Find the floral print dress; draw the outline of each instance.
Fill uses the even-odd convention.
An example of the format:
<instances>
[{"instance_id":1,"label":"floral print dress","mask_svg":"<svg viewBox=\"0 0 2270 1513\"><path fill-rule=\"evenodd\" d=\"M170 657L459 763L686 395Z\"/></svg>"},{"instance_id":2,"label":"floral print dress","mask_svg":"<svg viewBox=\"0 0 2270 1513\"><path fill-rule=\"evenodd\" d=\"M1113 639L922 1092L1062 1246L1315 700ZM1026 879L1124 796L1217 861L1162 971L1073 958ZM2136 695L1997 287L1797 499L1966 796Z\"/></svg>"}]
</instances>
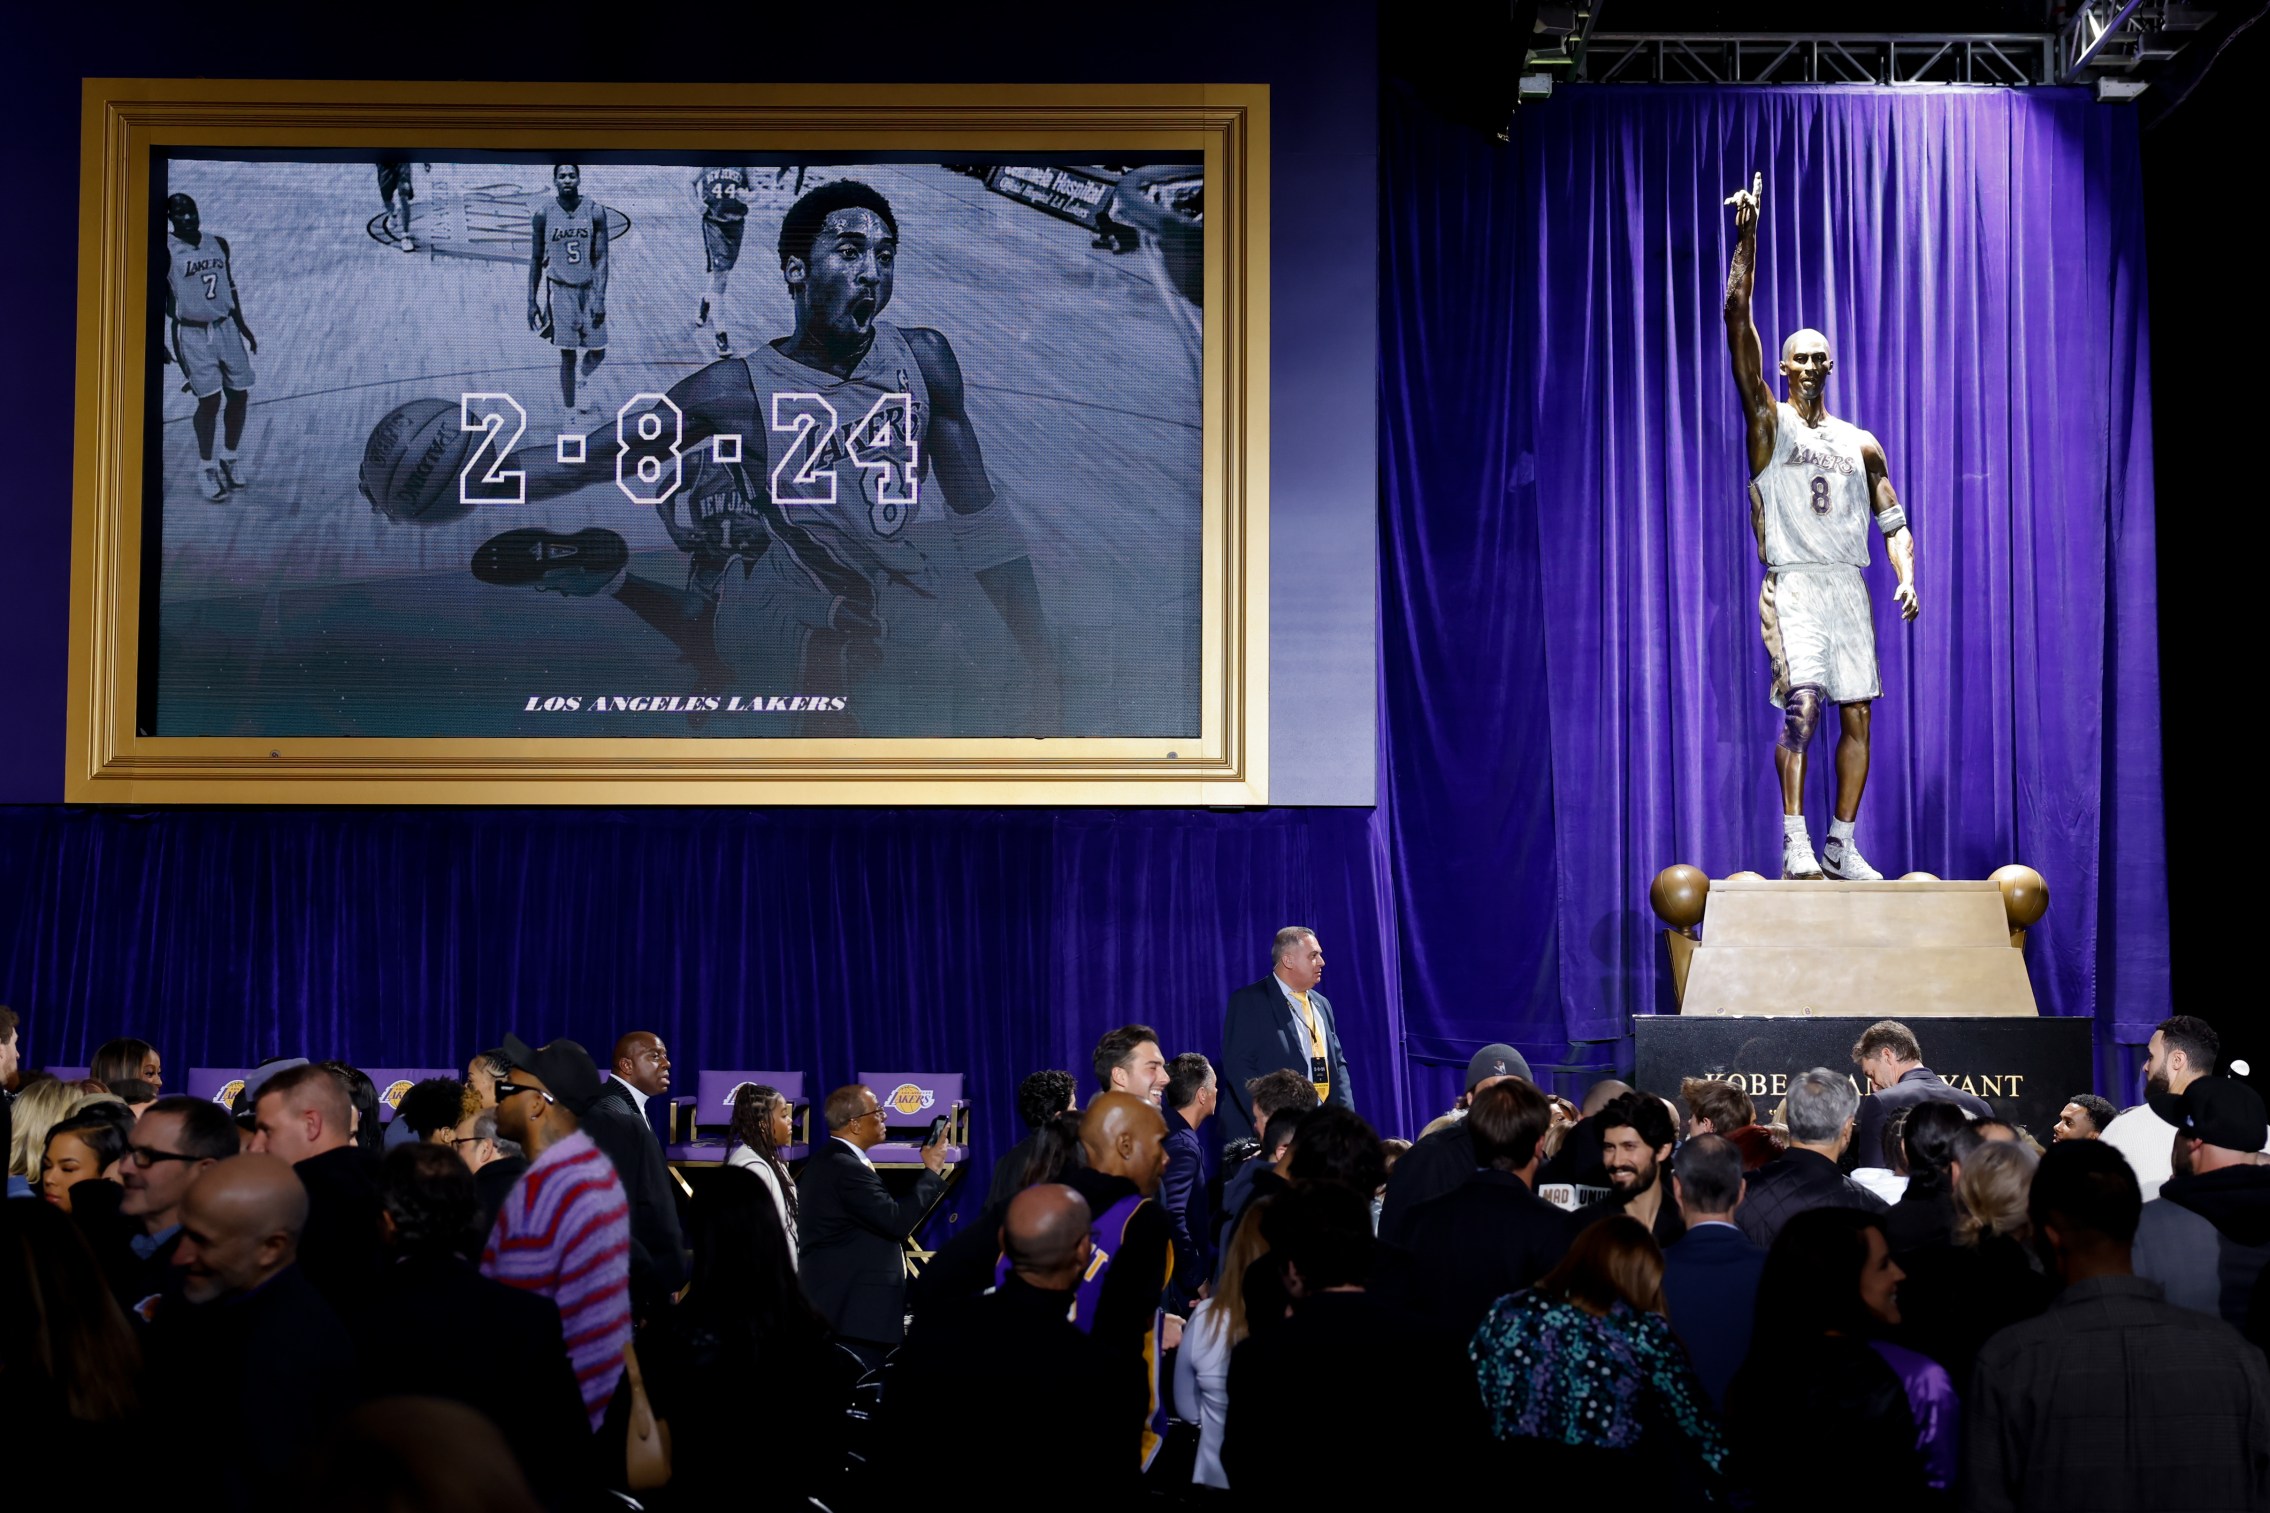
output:
<instances>
[{"instance_id":1,"label":"floral print dress","mask_svg":"<svg viewBox=\"0 0 2270 1513\"><path fill-rule=\"evenodd\" d=\"M1528 1291L1499 1299L1469 1345L1484 1404L1498 1439L1532 1438L1569 1445L1641 1451L1676 1459L1691 1457L1707 1468L1697 1479L1714 1483L1724 1474L1727 1457L1725 1437L1683 1347L1662 1315L1635 1311L1619 1301L1607 1315L1594 1315L1575 1305Z\"/></svg>"}]
</instances>

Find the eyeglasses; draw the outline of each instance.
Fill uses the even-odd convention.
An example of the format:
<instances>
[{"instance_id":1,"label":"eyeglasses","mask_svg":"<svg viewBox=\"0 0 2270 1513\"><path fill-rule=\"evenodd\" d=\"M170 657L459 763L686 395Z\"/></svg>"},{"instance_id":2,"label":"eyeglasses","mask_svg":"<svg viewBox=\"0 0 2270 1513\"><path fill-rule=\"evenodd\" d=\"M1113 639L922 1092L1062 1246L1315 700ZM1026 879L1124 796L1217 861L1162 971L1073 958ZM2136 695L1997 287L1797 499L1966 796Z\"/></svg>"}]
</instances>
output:
<instances>
[{"instance_id":1,"label":"eyeglasses","mask_svg":"<svg viewBox=\"0 0 2270 1513\"><path fill-rule=\"evenodd\" d=\"M522 1093L533 1093L539 1096L548 1104L556 1103L555 1098L545 1090L529 1085L501 1081L496 1085L495 1094L499 1104L512 1097Z\"/></svg>"},{"instance_id":2,"label":"eyeglasses","mask_svg":"<svg viewBox=\"0 0 2270 1513\"><path fill-rule=\"evenodd\" d=\"M205 1159L202 1157L129 1144L127 1154L134 1165L145 1170L158 1163L171 1161L194 1162Z\"/></svg>"}]
</instances>

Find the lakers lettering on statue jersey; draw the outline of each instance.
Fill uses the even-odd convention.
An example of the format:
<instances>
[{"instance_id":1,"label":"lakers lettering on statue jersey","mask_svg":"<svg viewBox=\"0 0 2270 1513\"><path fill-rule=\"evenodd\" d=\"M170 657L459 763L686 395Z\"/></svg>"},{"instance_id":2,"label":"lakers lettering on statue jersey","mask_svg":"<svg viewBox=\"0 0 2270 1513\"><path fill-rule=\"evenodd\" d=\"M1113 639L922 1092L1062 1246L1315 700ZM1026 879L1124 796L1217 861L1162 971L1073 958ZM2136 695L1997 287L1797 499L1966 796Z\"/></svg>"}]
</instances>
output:
<instances>
[{"instance_id":1,"label":"lakers lettering on statue jersey","mask_svg":"<svg viewBox=\"0 0 2270 1513\"><path fill-rule=\"evenodd\" d=\"M1812 685L1829 701L1840 705L1871 700L1881 695L1871 609L1861 572L1870 562L1867 533L1874 521L1863 450L1875 441L1868 432L1829 415L1812 427L1788 403L1780 404L1773 459L1751 482L1750 491L1766 573L1760 596L1761 629L1773 671L1772 703L1781 708L1791 688Z\"/></svg>"}]
</instances>

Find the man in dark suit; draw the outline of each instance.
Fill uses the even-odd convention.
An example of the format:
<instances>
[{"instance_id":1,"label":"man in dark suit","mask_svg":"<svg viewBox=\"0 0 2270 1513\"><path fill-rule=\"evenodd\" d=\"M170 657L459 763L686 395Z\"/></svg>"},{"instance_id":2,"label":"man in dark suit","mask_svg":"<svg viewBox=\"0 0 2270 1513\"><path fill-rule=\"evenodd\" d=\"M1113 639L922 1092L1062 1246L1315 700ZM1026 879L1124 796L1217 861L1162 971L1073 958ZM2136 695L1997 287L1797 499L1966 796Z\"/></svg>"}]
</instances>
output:
<instances>
[{"instance_id":1,"label":"man in dark suit","mask_svg":"<svg viewBox=\"0 0 2270 1513\"><path fill-rule=\"evenodd\" d=\"M628 1204L631 1236L630 1274L634 1314L644 1317L663 1305L684 1284L689 1268L677 1206L675 1186L658 1137L643 1113L642 1100L654 1096L614 1076L602 1081L594 1064L586 1081L579 1064L589 1064L589 1054L573 1042L559 1041L552 1044L573 1046L579 1063L574 1088L555 1093L615 1168ZM515 1037L507 1037L503 1050L516 1065L531 1065L535 1052ZM659 1058L660 1089L667 1089L668 1061L658 1039L645 1034ZM642 1031L618 1041L618 1047L639 1047ZM656 1061L647 1058L641 1076L652 1082Z\"/></svg>"},{"instance_id":2,"label":"man in dark suit","mask_svg":"<svg viewBox=\"0 0 2270 1513\"><path fill-rule=\"evenodd\" d=\"M1875 1092L1861 1101L1851 1147L1858 1167L1888 1166L1882 1147L1884 1131L1896 1114L1927 1101L1945 1101L1961 1108L1974 1119L1994 1117L1991 1107L1976 1095L1951 1086L1921 1063L1921 1048L1913 1032L1899 1021L1885 1020L1871 1025L1855 1043L1851 1056Z\"/></svg>"},{"instance_id":3,"label":"man in dark suit","mask_svg":"<svg viewBox=\"0 0 2270 1513\"><path fill-rule=\"evenodd\" d=\"M918 1484L935 1472L936 1418L943 1405L961 1402L985 1405L994 1443L1014 1458L1018 1476L1038 1485L1081 1488L1083 1502L1110 1507L1136 1481L1133 1448L1144 1405L1137 1374L1116 1368L1104 1346L1070 1320L1078 1287L1094 1256L1091 1210L1076 1191L1045 1182L1013 1194L995 1241L1010 1264L1010 1274L988 1292L927 1309L919 1316L893 1366L878 1445L895 1465L902 1485Z\"/></svg>"},{"instance_id":4,"label":"man in dark suit","mask_svg":"<svg viewBox=\"0 0 2270 1513\"><path fill-rule=\"evenodd\" d=\"M1705 1133L1679 1149L1679 1168L1671 1182L1686 1225L1684 1236L1664 1248L1664 1289L1671 1326L1680 1336L1713 1403L1723 1408L1726 1390L1748 1354L1758 1288L1767 1252L1746 1238L1733 1220L1745 1194L1741 1151L1723 1137Z\"/></svg>"},{"instance_id":5,"label":"man in dark suit","mask_svg":"<svg viewBox=\"0 0 2270 1513\"><path fill-rule=\"evenodd\" d=\"M1173 1312L1186 1315L1211 1273L1212 1222L1205 1178L1204 1155L1197 1129L1215 1112L1219 1087L1213 1067L1203 1055L1188 1052L1170 1061L1167 1091L1167 1160L1159 1198L1174 1222L1174 1266L1169 1305Z\"/></svg>"},{"instance_id":6,"label":"man in dark suit","mask_svg":"<svg viewBox=\"0 0 2270 1513\"><path fill-rule=\"evenodd\" d=\"M1392 1245L1408 1245L1411 1216L1421 1204L1460 1189L1481 1165L1464 1120L1460 1120L1420 1140L1398 1160L1387 1186L1380 1215L1379 1238ZM1470 1106L1480 1092L1509 1078L1532 1082L1530 1067L1521 1053L1508 1044L1495 1043L1482 1047L1469 1061L1461 1104Z\"/></svg>"},{"instance_id":7,"label":"man in dark suit","mask_svg":"<svg viewBox=\"0 0 2270 1513\"><path fill-rule=\"evenodd\" d=\"M345 1317L359 1306L380 1264L378 1161L353 1140L353 1107L339 1079L323 1066L304 1063L279 1072L263 1083L254 1101L255 1133L249 1149L289 1161L306 1191L309 1206L294 1247L297 1270Z\"/></svg>"},{"instance_id":8,"label":"man in dark suit","mask_svg":"<svg viewBox=\"0 0 2270 1513\"><path fill-rule=\"evenodd\" d=\"M903 1340L906 1305L904 1241L944 1188L945 1145L941 1142L923 1147L924 1173L905 1197L893 1200L866 1153L883 1139L885 1128L879 1101L870 1089L853 1084L831 1092L823 1106L831 1137L817 1148L797 1179L800 1279L808 1299L848 1346L872 1367Z\"/></svg>"},{"instance_id":9,"label":"man in dark suit","mask_svg":"<svg viewBox=\"0 0 2270 1513\"><path fill-rule=\"evenodd\" d=\"M354 1345L339 1316L295 1263L299 1238L310 1213L310 1192L284 1160L263 1152L221 1160L191 1184L181 1206L182 1235L173 1260L181 1274L178 1296L166 1298L148 1336L144 1401L163 1408L152 1427L165 1447L150 1462L164 1465L201 1507L246 1508L286 1500L286 1477L295 1459L354 1402L359 1376Z\"/></svg>"},{"instance_id":10,"label":"man in dark suit","mask_svg":"<svg viewBox=\"0 0 2270 1513\"><path fill-rule=\"evenodd\" d=\"M667 1143L672 1107L669 1097L672 1064L663 1040L652 1031L632 1031L620 1037L613 1048L610 1072L601 1087L601 1097L620 1103L634 1112L660 1143Z\"/></svg>"},{"instance_id":11,"label":"man in dark suit","mask_svg":"<svg viewBox=\"0 0 2270 1513\"><path fill-rule=\"evenodd\" d=\"M1232 1141L1260 1134L1244 1092L1248 1081L1284 1067L1300 1070L1314 1083L1321 1105L1353 1109L1349 1072L1331 1004L1316 988L1325 965L1321 948L1312 930L1296 926L1280 930L1274 939L1271 976L1231 994L1225 1017L1220 1074L1229 1091L1229 1106L1223 1110L1224 1137Z\"/></svg>"},{"instance_id":12,"label":"man in dark suit","mask_svg":"<svg viewBox=\"0 0 2270 1513\"><path fill-rule=\"evenodd\" d=\"M445 1146L413 1143L390 1152L381 1164L382 1228L389 1244L388 1260L354 1330L369 1394L444 1397L468 1404L497 1425L545 1507L569 1507L587 1486L592 1438L578 1383L564 1343L559 1311L550 1299L482 1276L473 1261L483 1242L476 1228L480 1205L472 1171ZM478 1359L472 1370L452 1367L470 1343Z\"/></svg>"},{"instance_id":13,"label":"man in dark suit","mask_svg":"<svg viewBox=\"0 0 2270 1513\"><path fill-rule=\"evenodd\" d=\"M191 1184L214 1165L239 1153L240 1144L234 1122L226 1110L204 1098L173 1096L154 1101L135 1124L118 1176L122 1190L120 1212L133 1228L121 1250L105 1257L118 1300L127 1309L172 1291L175 1281L171 1260L181 1238L181 1204Z\"/></svg>"},{"instance_id":14,"label":"man in dark suit","mask_svg":"<svg viewBox=\"0 0 2270 1513\"><path fill-rule=\"evenodd\" d=\"M1751 1242L1769 1250L1784 1223L1796 1213L1819 1207L1854 1207L1881 1214L1888 1210L1882 1200L1843 1174L1837 1164L1852 1135L1859 1098L1847 1078L1826 1068L1814 1068L1791 1080L1786 1101L1786 1120L1792 1144L1778 1158L1748 1175L1744 1201L1734 1221Z\"/></svg>"},{"instance_id":15,"label":"man in dark suit","mask_svg":"<svg viewBox=\"0 0 2270 1513\"><path fill-rule=\"evenodd\" d=\"M1402 1254L1389 1268L1402 1292L1459 1340L1470 1339L1498 1297L1527 1288L1564 1257L1575 1230L1570 1216L1533 1194L1542 1142L1551 1124L1551 1107L1544 1095L1526 1081L1509 1075L1477 1092L1463 1126L1479 1166L1458 1189L1418 1204L1409 1214Z\"/></svg>"}]
</instances>

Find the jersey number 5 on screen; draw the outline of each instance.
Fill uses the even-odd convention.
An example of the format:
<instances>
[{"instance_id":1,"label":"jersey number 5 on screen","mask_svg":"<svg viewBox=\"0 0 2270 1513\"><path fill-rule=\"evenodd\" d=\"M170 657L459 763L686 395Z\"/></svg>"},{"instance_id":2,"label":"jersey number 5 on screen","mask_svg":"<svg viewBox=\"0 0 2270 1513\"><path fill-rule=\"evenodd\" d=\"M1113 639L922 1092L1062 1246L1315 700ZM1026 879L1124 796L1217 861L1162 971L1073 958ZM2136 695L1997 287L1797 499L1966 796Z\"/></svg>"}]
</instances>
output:
<instances>
[{"instance_id":1,"label":"jersey number 5 on screen","mask_svg":"<svg viewBox=\"0 0 2270 1513\"><path fill-rule=\"evenodd\" d=\"M910 393L880 394L856 426L845 432L832 402L817 393L775 394L770 429L789 438L770 474L769 493L775 505L833 505L836 501L836 465L843 458L874 474L871 510L877 530L892 534L918 500L920 464ZM627 400L615 415L615 482L631 501L650 506L664 504L683 483L684 414L666 394L640 393ZM528 426L526 410L508 393L461 393L461 430L481 435L459 473L460 501L469 505L525 503L525 471L504 467ZM742 437L721 434L710 440L719 463L742 461ZM581 460L584 438L562 435L562 461Z\"/></svg>"}]
</instances>

